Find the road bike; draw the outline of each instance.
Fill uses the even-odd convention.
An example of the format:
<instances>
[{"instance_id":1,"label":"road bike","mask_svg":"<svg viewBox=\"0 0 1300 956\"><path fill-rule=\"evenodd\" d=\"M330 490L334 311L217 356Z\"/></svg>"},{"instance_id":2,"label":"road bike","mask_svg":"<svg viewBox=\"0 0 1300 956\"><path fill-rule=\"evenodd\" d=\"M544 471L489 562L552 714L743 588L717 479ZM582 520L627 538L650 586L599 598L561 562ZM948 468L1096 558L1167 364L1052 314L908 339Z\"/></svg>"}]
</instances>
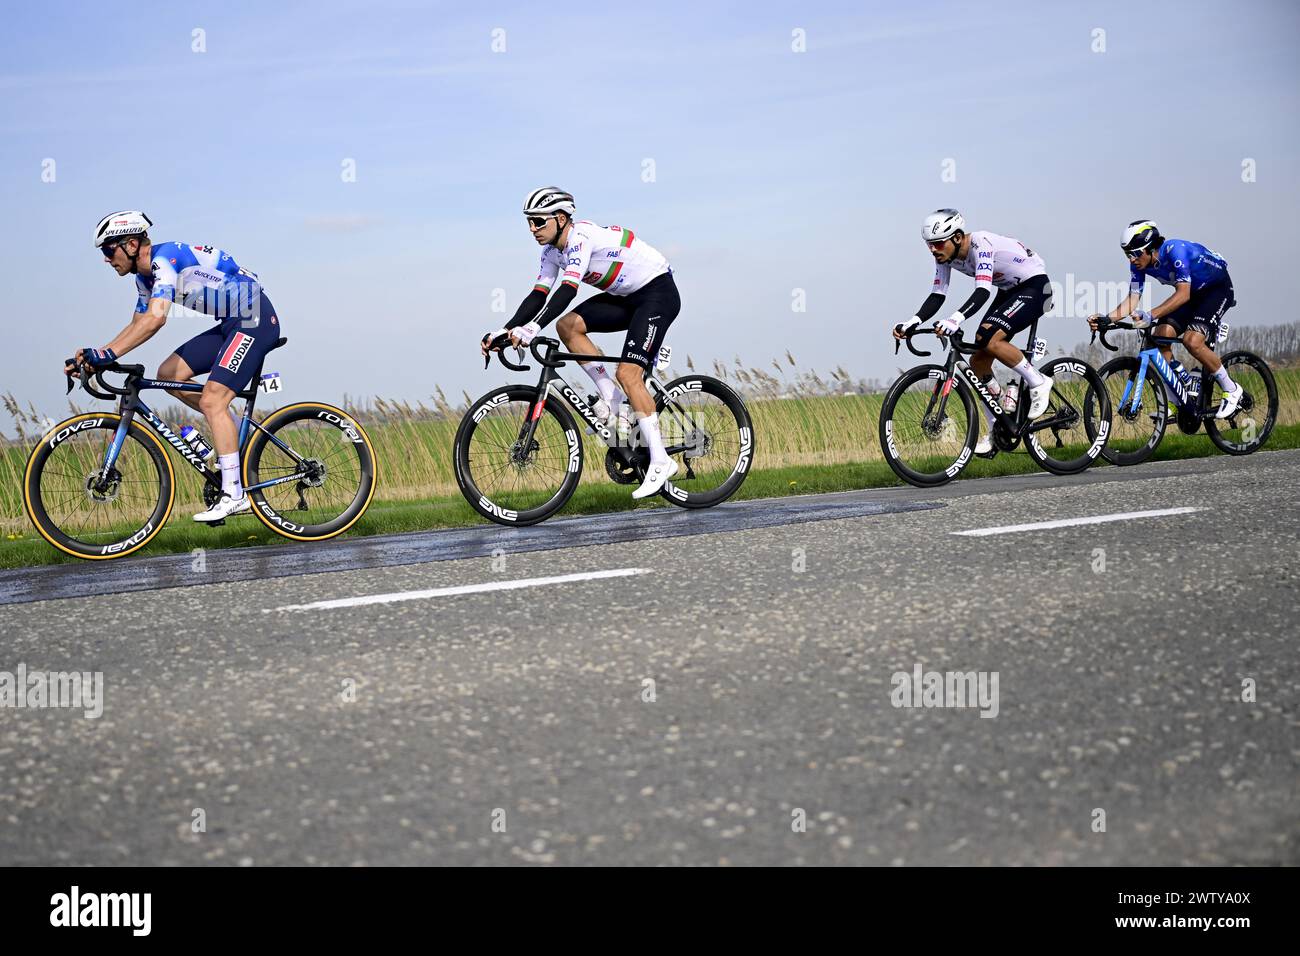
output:
<instances>
[{"instance_id":1,"label":"road bike","mask_svg":"<svg viewBox=\"0 0 1300 956\"><path fill-rule=\"evenodd\" d=\"M1247 351L1231 351L1221 358L1232 380L1246 391L1236 412L1224 420L1215 417L1224 391L1216 378L1201 367L1179 376L1164 357L1160 349L1181 341L1177 336L1159 336L1148 329L1101 318L1094 334L1109 351L1119 351L1106 337L1112 331L1141 331L1142 348L1137 355L1114 358L1099 369L1115 407L1114 433L1103 455L1114 465L1132 465L1148 460L1162 440L1171 414L1182 433L1195 435L1203 424L1212 444L1229 455L1251 454L1265 443L1277 421L1279 398L1274 376L1265 360Z\"/></svg>"},{"instance_id":2,"label":"road bike","mask_svg":"<svg viewBox=\"0 0 1300 956\"><path fill-rule=\"evenodd\" d=\"M559 340L538 336L528 348L542 370L536 386L504 384L471 403L456 432L453 451L456 480L467 501L482 517L506 526L533 525L561 510L578 486L586 451L575 413L595 440L606 447L604 467L611 480L623 485L639 485L649 463L649 451L640 445L636 426L624 433L615 418L606 423L593 411L594 395L586 401L557 371L572 360L620 363L621 358L563 352ZM678 461L679 471L659 492L670 504L689 509L709 508L728 499L741 487L751 467L755 448L753 424L741 397L723 381L693 373L663 383L648 369L644 380L654 400L666 451ZM495 353L502 364L513 371L528 372L531 367L507 360L503 348ZM666 367L669 350L664 348L655 369Z\"/></svg>"},{"instance_id":3,"label":"road bike","mask_svg":"<svg viewBox=\"0 0 1300 956\"><path fill-rule=\"evenodd\" d=\"M891 469L905 481L919 487L941 486L957 477L970 461L978 440L982 417L977 402L991 410L995 421L990 433L993 450L987 457L1015 449L1022 442L1036 463L1051 474L1066 475L1083 471L1101 454L1110 433L1111 405L1099 374L1080 358L1056 357L1037 368L1040 373L1056 380L1045 412L1030 421L1028 389L1024 387L1014 410L1008 412L961 356L975 353L980 347L963 342L960 330L939 339L949 354L944 364L923 364L904 372L885 394L879 421L880 444ZM933 329L913 328L904 339L910 352L924 358L933 353L916 349L911 340L918 335L938 333ZM1031 359L1045 352L1045 343L1031 350ZM1038 343L1036 321L1030 329L1030 341Z\"/></svg>"},{"instance_id":4,"label":"road bike","mask_svg":"<svg viewBox=\"0 0 1300 956\"><path fill-rule=\"evenodd\" d=\"M176 479L166 448L183 458L203 479L203 501L210 508L222 495L220 469L208 464L216 454L206 455L170 427L139 398L141 390L164 389L173 392L202 392L203 384L145 378L143 365L114 364L93 371L83 366L79 371L81 388L96 398L118 402L118 412L90 412L74 416L50 428L29 456L24 477L24 505L41 537L66 554L87 559L116 559L142 549L161 531L173 509ZM376 481L376 456L367 434L351 415L333 406L310 401L280 408L260 423L252 418L258 391L279 391L279 373L263 376L260 361L248 387L235 396L246 400L238 431L243 485L255 517L274 532L297 541L321 541L342 533L358 521L372 500ZM125 374L121 387L105 382L104 374ZM281 337L268 352L288 342Z\"/></svg>"}]
</instances>

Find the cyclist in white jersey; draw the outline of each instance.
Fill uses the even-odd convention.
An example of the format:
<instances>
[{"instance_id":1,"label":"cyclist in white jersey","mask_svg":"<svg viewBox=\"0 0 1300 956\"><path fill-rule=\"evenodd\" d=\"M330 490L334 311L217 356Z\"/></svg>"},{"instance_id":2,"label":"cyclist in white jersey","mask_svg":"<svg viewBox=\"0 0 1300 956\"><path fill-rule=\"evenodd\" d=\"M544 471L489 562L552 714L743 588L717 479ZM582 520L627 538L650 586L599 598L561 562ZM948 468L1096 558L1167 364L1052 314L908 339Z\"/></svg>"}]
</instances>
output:
<instances>
[{"instance_id":1,"label":"cyclist in white jersey","mask_svg":"<svg viewBox=\"0 0 1300 956\"><path fill-rule=\"evenodd\" d=\"M1051 308L1052 294L1043 259L1017 240L987 231L966 231L963 217L954 209L940 209L926 217L921 233L937 265L932 291L914 317L893 327L896 339L936 315L945 301L952 269L975 278L975 290L963 306L947 318L934 322L935 329L941 334L951 333L993 299L972 342L981 348L970 357L970 365L994 396L1002 392L991 368L995 358L1018 374L1030 392L1029 418L1033 420L1046 411L1054 381L1038 372L1010 338L1028 327ZM977 443L975 454L992 455L991 436L986 432ZM981 405L990 430L993 425L993 411Z\"/></svg>"},{"instance_id":2,"label":"cyclist in white jersey","mask_svg":"<svg viewBox=\"0 0 1300 956\"><path fill-rule=\"evenodd\" d=\"M626 331L628 335L614 381L602 363L580 363L597 387L600 396L594 411L608 422L627 396L651 460L644 480L632 497L643 498L657 493L679 468L665 451L653 400L643 382L669 327L680 311L680 297L666 258L627 228L572 219L575 207L572 195L552 185L535 190L527 197L523 210L536 243L543 246L540 271L533 289L503 328L482 337L483 353L509 343L525 346L558 315L557 332L568 350L577 354L600 355L587 333ZM564 314L576 296L581 282L602 290ZM559 286L547 303L558 278Z\"/></svg>"}]
</instances>

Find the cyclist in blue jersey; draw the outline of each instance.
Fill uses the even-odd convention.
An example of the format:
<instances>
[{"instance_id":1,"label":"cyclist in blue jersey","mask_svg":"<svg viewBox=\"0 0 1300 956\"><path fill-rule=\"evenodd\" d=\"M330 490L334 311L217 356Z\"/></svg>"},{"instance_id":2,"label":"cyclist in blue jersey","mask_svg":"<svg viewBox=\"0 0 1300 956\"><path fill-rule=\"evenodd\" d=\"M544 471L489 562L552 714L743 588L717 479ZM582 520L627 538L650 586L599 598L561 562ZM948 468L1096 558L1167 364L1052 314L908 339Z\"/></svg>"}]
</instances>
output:
<instances>
[{"instance_id":1,"label":"cyclist in blue jersey","mask_svg":"<svg viewBox=\"0 0 1300 956\"><path fill-rule=\"evenodd\" d=\"M1217 380L1225 393L1215 417L1227 418L1236 412L1244 393L1240 386L1233 382L1213 348L1223 316L1236 302L1225 259L1203 245L1185 240L1163 238L1155 221L1138 220L1129 224L1123 234L1121 247L1130 262L1130 295L1106 316L1112 320L1131 318L1136 326L1152 326L1154 334L1166 336L1178 335L1186 348ZM1147 276L1174 287L1174 295L1148 312L1138 309ZM1161 347L1162 354L1180 376L1188 374L1173 357L1172 351L1168 345ZM1098 315L1089 318L1090 327L1096 330Z\"/></svg>"},{"instance_id":2,"label":"cyclist in blue jersey","mask_svg":"<svg viewBox=\"0 0 1300 956\"><path fill-rule=\"evenodd\" d=\"M274 309L254 273L241 268L229 254L212 246L170 242L153 244L147 232L153 222L142 212L128 209L102 218L92 232L92 243L119 275L135 274L138 301L129 324L103 348L78 348L74 362L94 368L107 366L153 337L164 325L174 302L213 317L218 323L186 342L159 365L158 379L188 381L199 374L209 375L201 393L174 393L178 399L203 413L209 425L222 476L223 496L210 509L194 516L196 521L215 521L251 509L239 476L238 427L229 407L237 392L247 387L262 357L278 339L282 331ZM67 366L64 373L73 374L76 366Z\"/></svg>"}]
</instances>

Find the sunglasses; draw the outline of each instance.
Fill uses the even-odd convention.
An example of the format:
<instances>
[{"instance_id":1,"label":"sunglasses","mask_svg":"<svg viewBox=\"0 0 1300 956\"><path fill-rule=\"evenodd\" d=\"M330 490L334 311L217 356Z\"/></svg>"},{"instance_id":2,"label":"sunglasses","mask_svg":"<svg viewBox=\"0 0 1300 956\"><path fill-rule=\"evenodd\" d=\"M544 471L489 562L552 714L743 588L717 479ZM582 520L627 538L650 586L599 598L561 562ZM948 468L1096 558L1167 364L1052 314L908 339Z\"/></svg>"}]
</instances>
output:
<instances>
[{"instance_id":1,"label":"sunglasses","mask_svg":"<svg viewBox=\"0 0 1300 956\"><path fill-rule=\"evenodd\" d=\"M123 244L119 242L113 242L111 243L106 243L100 246L99 250L105 258L112 259L114 256L116 249L120 247Z\"/></svg>"},{"instance_id":2,"label":"sunglasses","mask_svg":"<svg viewBox=\"0 0 1300 956\"><path fill-rule=\"evenodd\" d=\"M552 216L527 216L526 219L529 225L535 228L539 228L543 226L551 219L556 218L553 214Z\"/></svg>"},{"instance_id":3,"label":"sunglasses","mask_svg":"<svg viewBox=\"0 0 1300 956\"><path fill-rule=\"evenodd\" d=\"M1147 250L1141 250L1132 252L1126 251L1125 253L1128 259L1132 261L1135 261L1147 253Z\"/></svg>"},{"instance_id":4,"label":"sunglasses","mask_svg":"<svg viewBox=\"0 0 1300 956\"><path fill-rule=\"evenodd\" d=\"M950 239L943 239L945 240L927 241L926 244L931 250L938 250L943 248Z\"/></svg>"}]
</instances>

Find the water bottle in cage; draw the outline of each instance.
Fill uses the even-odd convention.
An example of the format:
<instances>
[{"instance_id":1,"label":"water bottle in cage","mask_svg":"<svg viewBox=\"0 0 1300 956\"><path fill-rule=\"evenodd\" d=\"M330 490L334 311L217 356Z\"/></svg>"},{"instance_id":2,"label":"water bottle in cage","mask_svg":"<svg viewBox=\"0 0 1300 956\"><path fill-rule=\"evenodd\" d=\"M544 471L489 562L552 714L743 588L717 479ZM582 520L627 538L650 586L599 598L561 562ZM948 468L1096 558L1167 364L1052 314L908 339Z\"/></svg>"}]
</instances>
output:
<instances>
[{"instance_id":1,"label":"water bottle in cage","mask_svg":"<svg viewBox=\"0 0 1300 956\"><path fill-rule=\"evenodd\" d=\"M182 428L181 435L182 440L189 444L196 454L206 462L213 455L213 450L205 441L197 429L187 425Z\"/></svg>"},{"instance_id":2,"label":"water bottle in cage","mask_svg":"<svg viewBox=\"0 0 1300 956\"><path fill-rule=\"evenodd\" d=\"M1003 410L1008 413L1014 413L1018 403L1018 395L1021 383L1017 380L1009 383L1003 391L1002 402Z\"/></svg>"},{"instance_id":3,"label":"water bottle in cage","mask_svg":"<svg viewBox=\"0 0 1300 956\"><path fill-rule=\"evenodd\" d=\"M1176 376L1183 385L1191 393L1192 373L1176 359L1171 359L1169 364Z\"/></svg>"}]
</instances>

